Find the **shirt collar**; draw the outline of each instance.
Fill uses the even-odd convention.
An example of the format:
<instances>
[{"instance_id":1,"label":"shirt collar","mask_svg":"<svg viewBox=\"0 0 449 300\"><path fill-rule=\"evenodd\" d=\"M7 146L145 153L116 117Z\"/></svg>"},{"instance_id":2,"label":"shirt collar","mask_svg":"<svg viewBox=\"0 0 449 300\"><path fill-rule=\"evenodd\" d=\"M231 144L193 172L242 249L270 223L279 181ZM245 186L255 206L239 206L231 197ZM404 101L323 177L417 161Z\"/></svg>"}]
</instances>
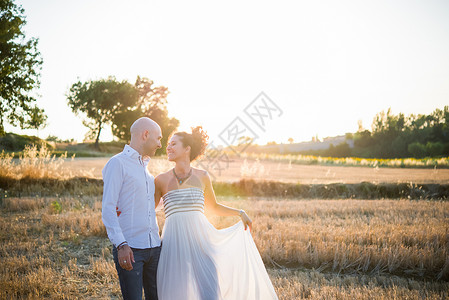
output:
<instances>
[{"instance_id":1,"label":"shirt collar","mask_svg":"<svg viewBox=\"0 0 449 300\"><path fill-rule=\"evenodd\" d=\"M142 162L146 165L149 163L150 159L150 157L146 157L144 158L140 155L138 151L137 151L133 148L127 144L126 144L123 150L123 152L125 155L130 157L134 159L142 159Z\"/></svg>"}]
</instances>

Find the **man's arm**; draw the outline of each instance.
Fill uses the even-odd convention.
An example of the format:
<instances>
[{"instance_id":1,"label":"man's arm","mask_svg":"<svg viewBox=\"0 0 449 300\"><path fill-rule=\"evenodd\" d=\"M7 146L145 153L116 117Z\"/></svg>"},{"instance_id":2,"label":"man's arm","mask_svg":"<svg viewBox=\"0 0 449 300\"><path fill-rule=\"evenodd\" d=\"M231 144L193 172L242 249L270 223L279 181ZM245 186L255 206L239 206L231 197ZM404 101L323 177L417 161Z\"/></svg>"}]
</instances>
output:
<instances>
[{"instance_id":1,"label":"man's arm","mask_svg":"<svg viewBox=\"0 0 449 300\"><path fill-rule=\"evenodd\" d=\"M104 184L103 190L102 211L102 219L107 231L108 236L112 243L117 247L118 255L118 260L121 267L129 271L133 269L132 262L134 262L133 252L127 244L118 221L117 208L118 200L124 177L122 167L119 160L115 158L110 159L102 171Z\"/></svg>"},{"instance_id":2,"label":"man's arm","mask_svg":"<svg viewBox=\"0 0 449 300\"><path fill-rule=\"evenodd\" d=\"M117 158L111 158L102 170L104 184L103 188L102 211L102 220L106 228L107 233L110 240L116 247L125 241L121 228L118 221L117 210L117 206L120 192L123 182L123 171L120 162Z\"/></svg>"}]
</instances>

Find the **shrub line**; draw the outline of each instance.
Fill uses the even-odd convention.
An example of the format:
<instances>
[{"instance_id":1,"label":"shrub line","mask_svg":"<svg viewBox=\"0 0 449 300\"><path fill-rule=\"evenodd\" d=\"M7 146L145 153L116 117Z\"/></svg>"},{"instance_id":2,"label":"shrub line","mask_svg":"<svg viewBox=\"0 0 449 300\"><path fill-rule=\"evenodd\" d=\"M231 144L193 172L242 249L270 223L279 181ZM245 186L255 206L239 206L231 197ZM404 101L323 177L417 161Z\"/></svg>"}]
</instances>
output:
<instances>
[{"instance_id":1,"label":"shrub line","mask_svg":"<svg viewBox=\"0 0 449 300\"><path fill-rule=\"evenodd\" d=\"M444 200L449 199L449 184L384 183L375 184L368 182L364 182L353 184L336 183L328 184L310 184L290 183L271 181L264 181L248 179L242 179L235 182L213 182L215 193L220 196L270 197L312 199L346 199L350 198L357 199L421 199ZM103 186L102 179L79 177L67 179L53 179L47 178L43 179L25 178L19 179L0 176L0 198L11 197L36 196L80 195L97 196L102 194Z\"/></svg>"}]
</instances>

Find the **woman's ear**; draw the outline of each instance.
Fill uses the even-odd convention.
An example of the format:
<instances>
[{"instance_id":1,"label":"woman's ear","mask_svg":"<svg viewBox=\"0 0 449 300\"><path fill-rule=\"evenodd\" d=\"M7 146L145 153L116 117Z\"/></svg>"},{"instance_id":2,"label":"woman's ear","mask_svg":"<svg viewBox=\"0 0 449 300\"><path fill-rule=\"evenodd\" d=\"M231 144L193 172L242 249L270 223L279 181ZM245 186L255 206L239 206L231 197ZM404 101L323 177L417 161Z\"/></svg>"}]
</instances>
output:
<instances>
[{"instance_id":1,"label":"woman's ear","mask_svg":"<svg viewBox=\"0 0 449 300\"><path fill-rule=\"evenodd\" d=\"M191 146L188 146L185 148L187 153L189 151L191 150Z\"/></svg>"}]
</instances>

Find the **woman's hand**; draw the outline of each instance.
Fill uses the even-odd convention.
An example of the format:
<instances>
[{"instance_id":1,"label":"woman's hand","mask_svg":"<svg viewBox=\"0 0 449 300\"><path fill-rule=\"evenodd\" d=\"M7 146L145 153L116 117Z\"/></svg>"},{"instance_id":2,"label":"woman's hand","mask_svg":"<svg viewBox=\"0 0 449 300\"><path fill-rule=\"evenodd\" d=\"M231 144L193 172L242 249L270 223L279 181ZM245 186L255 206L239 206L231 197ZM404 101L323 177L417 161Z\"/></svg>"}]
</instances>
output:
<instances>
[{"instance_id":1,"label":"woman's hand","mask_svg":"<svg viewBox=\"0 0 449 300\"><path fill-rule=\"evenodd\" d=\"M241 218L245 228L245 231L249 225L249 227L251 232L252 228L252 221L249 217L244 210L240 210L239 214Z\"/></svg>"},{"instance_id":2,"label":"woman's hand","mask_svg":"<svg viewBox=\"0 0 449 300\"><path fill-rule=\"evenodd\" d=\"M203 171L202 181L205 187L204 193L205 203L205 208L209 211L216 215L221 216L236 216L237 213L241 218L244 225L245 231L249 227L252 231L252 220L248 216L244 210L239 210L235 208L226 206L217 202L210 177L207 171Z\"/></svg>"}]
</instances>

